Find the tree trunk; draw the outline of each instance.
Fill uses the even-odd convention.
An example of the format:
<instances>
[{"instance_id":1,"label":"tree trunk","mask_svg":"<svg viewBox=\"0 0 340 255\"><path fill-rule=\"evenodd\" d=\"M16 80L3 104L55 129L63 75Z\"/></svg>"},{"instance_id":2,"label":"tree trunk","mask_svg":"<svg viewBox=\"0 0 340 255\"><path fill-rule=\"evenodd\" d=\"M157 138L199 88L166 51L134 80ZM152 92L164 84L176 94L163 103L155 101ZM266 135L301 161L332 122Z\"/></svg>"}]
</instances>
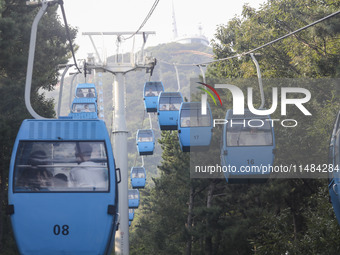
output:
<instances>
[{"instance_id":1,"label":"tree trunk","mask_svg":"<svg viewBox=\"0 0 340 255\"><path fill-rule=\"evenodd\" d=\"M208 218L206 222L206 229L208 230L207 233L205 240L205 254L207 255L211 255L212 253L212 246L213 248L212 241L212 235L209 230L210 230L211 226L210 225L210 216L208 216ZM207 197L207 207L208 209L211 208L212 204L213 194L215 186L214 182L211 182L209 186Z\"/></svg>"},{"instance_id":2,"label":"tree trunk","mask_svg":"<svg viewBox=\"0 0 340 255\"><path fill-rule=\"evenodd\" d=\"M192 219L194 203L194 189L191 185L190 190L189 201L188 210L188 214L186 226L188 234L189 235L188 238L186 246L186 255L191 255L192 242L192 238L193 238L190 232L191 232L192 223Z\"/></svg>"},{"instance_id":3,"label":"tree trunk","mask_svg":"<svg viewBox=\"0 0 340 255\"><path fill-rule=\"evenodd\" d=\"M5 184L5 180L3 168L4 166L3 161L4 163L4 156L2 152L3 151L1 147L0 150L0 204L1 202L0 207L0 254L2 254L3 248L4 247L3 240L3 228L4 224L3 220L4 218L3 214L4 210L3 209L5 205L6 204L4 200Z\"/></svg>"}]
</instances>

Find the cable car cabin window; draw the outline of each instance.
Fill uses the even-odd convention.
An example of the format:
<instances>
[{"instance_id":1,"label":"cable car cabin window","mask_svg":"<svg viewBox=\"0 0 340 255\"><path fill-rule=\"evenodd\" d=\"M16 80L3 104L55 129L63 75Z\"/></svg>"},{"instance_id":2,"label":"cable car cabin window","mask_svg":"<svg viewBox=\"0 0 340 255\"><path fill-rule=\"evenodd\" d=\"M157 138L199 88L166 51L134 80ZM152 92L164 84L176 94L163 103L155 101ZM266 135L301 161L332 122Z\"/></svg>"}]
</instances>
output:
<instances>
[{"instance_id":1,"label":"cable car cabin window","mask_svg":"<svg viewBox=\"0 0 340 255\"><path fill-rule=\"evenodd\" d=\"M96 111L95 106L95 104L91 103L74 103L73 105L72 112L76 113L87 112L94 112Z\"/></svg>"},{"instance_id":2,"label":"cable car cabin window","mask_svg":"<svg viewBox=\"0 0 340 255\"><path fill-rule=\"evenodd\" d=\"M95 89L93 88L78 88L76 92L76 97L81 97L94 98L95 96Z\"/></svg>"},{"instance_id":3,"label":"cable car cabin window","mask_svg":"<svg viewBox=\"0 0 340 255\"><path fill-rule=\"evenodd\" d=\"M128 195L128 199L139 199L139 194L137 190L131 190L133 191L129 190Z\"/></svg>"},{"instance_id":4,"label":"cable car cabin window","mask_svg":"<svg viewBox=\"0 0 340 255\"><path fill-rule=\"evenodd\" d=\"M178 111L180 108L182 102L182 98L178 97L161 97L159 101L160 107L159 111Z\"/></svg>"},{"instance_id":5,"label":"cable car cabin window","mask_svg":"<svg viewBox=\"0 0 340 255\"><path fill-rule=\"evenodd\" d=\"M181 112L181 127L207 127L211 126L211 117L209 113L210 110L207 107L207 113L206 115L202 115L201 113L201 109L199 108L195 109L182 109Z\"/></svg>"},{"instance_id":6,"label":"cable car cabin window","mask_svg":"<svg viewBox=\"0 0 340 255\"><path fill-rule=\"evenodd\" d=\"M138 142L152 142L153 140L153 136L152 131L150 131L144 130L143 132L141 131L139 132L138 137Z\"/></svg>"},{"instance_id":7,"label":"cable car cabin window","mask_svg":"<svg viewBox=\"0 0 340 255\"><path fill-rule=\"evenodd\" d=\"M157 97L160 93L161 92L163 91L163 87L161 83L148 83L145 87L145 96L148 97Z\"/></svg>"},{"instance_id":8,"label":"cable car cabin window","mask_svg":"<svg viewBox=\"0 0 340 255\"><path fill-rule=\"evenodd\" d=\"M340 147L340 132L339 130L336 140L334 150L334 158L335 156L334 161L335 165L333 169L337 169L336 166L339 166L340 160L339 145Z\"/></svg>"},{"instance_id":9,"label":"cable car cabin window","mask_svg":"<svg viewBox=\"0 0 340 255\"><path fill-rule=\"evenodd\" d=\"M74 142L70 142L52 141L44 142L24 141L19 144L15 163L14 178L14 192L105 192L109 191L109 177L107 153L104 141Z\"/></svg>"},{"instance_id":10,"label":"cable car cabin window","mask_svg":"<svg viewBox=\"0 0 340 255\"><path fill-rule=\"evenodd\" d=\"M226 131L227 146L269 146L273 145L272 129L269 122L265 121L262 127L257 127L252 127L248 125L248 121L243 119L233 119L231 127L231 121L228 121L227 132ZM253 126L258 124L252 123Z\"/></svg>"},{"instance_id":11,"label":"cable car cabin window","mask_svg":"<svg viewBox=\"0 0 340 255\"><path fill-rule=\"evenodd\" d=\"M137 168L139 169L134 169L132 173L132 178L145 178L145 176L144 169L142 168Z\"/></svg>"},{"instance_id":12,"label":"cable car cabin window","mask_svg":"<svg viewBox=\"0 0 340 255\"><path fill-rule=\"evenodd\" d=\"M137 178L145 178L145 174L143 169L139 169L137 174Z\"/></svg>"}]
</instances>

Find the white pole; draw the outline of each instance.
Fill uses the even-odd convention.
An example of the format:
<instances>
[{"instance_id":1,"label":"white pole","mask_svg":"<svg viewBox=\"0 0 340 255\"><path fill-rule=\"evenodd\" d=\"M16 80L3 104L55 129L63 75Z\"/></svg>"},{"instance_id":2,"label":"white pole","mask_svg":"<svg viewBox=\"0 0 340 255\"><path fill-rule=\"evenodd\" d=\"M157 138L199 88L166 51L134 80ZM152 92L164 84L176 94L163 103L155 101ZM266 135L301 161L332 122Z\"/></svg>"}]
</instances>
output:
<instances>
[{"instance_id":1,"label":"white pole","mask_svg":"<svg viewBox=\"0 0 340 255\"><path fill-rule=\"evenodd\" d=\"M152 125L151 114L149 113L148 112L149 120L150 129L153 129Z\"/></svg>"},{"instance_id":2,"label":"white pole","mask_svg":"<svg viewBox=\"0 0 340 255\"><path fill-rule=\"evenodd\" d=\"M127 137L126 122L125 113L124 90L124 78L122 73L116 73L114 81L114 96L115 100L114 107L114 118L112 138L113 148L115 159L116 167L120 168L121 174L121 181L118 185L119 199L119 206L120 222L118 231L116 232L115 243L115 254L124 255L129 255L129 235L128 212L128 171L127 164L128 160L127 151Z\"/></svg>"},{"instance_id":3,"label":"white pole","mask_svg":"<svg viewBox=\"0 0 340 255\"><path fill-rule=\"evenodd\" d=\"M137 68L134 64L118 63L118 57L120 40L119 42L118 40L116 62L109 66L92 66L93 69L105 70L115 74L113 95L114 101L114 106L111 141L113 146L113 151L115 158L116 167L121 169L121 181L118 185L118 192L120 221L119 228L115 236L115 255L129 255L129 235L128 212L128 173L127 134L125 112L125 85L124 74L134 70L138 70L142 68L152 68L155 64L155 60ZM146 31L148 32L91 32L81 33L84 35L115 35L118 37L128 34L144 34L146 40L146 34L155 34L155 32Z\"/></svg>"}]
</instances>

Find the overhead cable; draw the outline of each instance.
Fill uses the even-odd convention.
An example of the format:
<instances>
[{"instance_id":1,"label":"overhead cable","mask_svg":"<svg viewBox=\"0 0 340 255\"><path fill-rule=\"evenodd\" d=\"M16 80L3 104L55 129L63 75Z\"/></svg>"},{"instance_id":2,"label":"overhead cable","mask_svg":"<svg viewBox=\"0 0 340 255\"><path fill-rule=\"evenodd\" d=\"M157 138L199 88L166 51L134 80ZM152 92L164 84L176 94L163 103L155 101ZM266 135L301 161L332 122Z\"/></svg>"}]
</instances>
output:
<instances>
[{"instance_id":1,"label":"overhead cable","mask_svg":"<svg viewBox=\"0 0 340 255\"><path fill-rule=\"evenodd\" d=\"M159 2L159 0L155 0L155 1L149 12L144 20L140 26L137 30L137 31L133 33L133 34L126 38L123 38L126 40L131 38L139 32L143 27L151 16L153 12L157 6Z\"/></svg>"},{"instance_id":2,"label":"overhead cable","mask_svg":"<svg viewBox=\"0 0 340 255\"><path fill-rule=\"evenodd\" d=\"M296 30L285 35L274 40L264 44L258 47L245 52L228 57L214 60L207 62L200 63L194 64L188 64L172 63L159 59L157 60L159 61L166 64L170 65L185 66L204 66L217 62L219 62L235 58L238 58L247 55L256 51L263 48L282 40L299 32L317 24L335 16L339 14L340 10L329 15L309 24Z\"/></svg>"},{"instance_id":3,"label":"overhead cable","mask_svg":"<svg viewBox=\"0 0 340 255\"><path fill-rule=\"evenodd\" d=\"M70 46L70 48L73 58L75 67L76 67L79 73L82 73L77 64L76 60L73 46L72 42L68 25L64 8L63 3L64 5L63 0L59 0L58 2L61 8L61 11L62 13L65 26L67 38L68 38ZM86 74L86 69L85 72Z\"/></svg>"}]
</instances>

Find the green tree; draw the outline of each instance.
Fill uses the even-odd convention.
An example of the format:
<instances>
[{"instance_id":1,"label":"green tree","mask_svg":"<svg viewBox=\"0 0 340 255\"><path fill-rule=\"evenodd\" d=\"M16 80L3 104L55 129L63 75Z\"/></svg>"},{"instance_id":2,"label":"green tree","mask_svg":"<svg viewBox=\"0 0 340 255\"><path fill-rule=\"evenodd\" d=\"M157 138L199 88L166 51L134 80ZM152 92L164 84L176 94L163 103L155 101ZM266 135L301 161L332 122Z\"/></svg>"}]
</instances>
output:
<instances>
[{"instance_id":1,"label":"green tree","mask_svg":"<svg viewBox=\"0 0 340 255\"><path fill-rule=\"evenodd\" d=\"M160 166L161 176L155 180L155 186L147 194L145 208L135 223L136 230L132 230L132 251L136 253L149 254L315 254L335 254L340 244L336 237L339 231L332 207L328 202L327 179L271 179L267 183L249 185L239 184L229 185L222 179L190 179L188 163L183 165L185 154L179 152L176 135L163 132L161 141L163 150L163 161ZM299 120L299 126L291 129L275 127L277 147L275 165L291 163L305 165L311 163L327 163L328 145L334 119L340 107L337 88L339 72L339 17L335 17L302 32L260 50L261 55L257 57L264 79L266 99L271 97L271 87L303 86L311 92L312 98L308 104L308 108L312 113L312 117L305 116L297 109L289 108L289 116ZM235 17L227 25L218 27L213 45L213 50L216 58L225 58L250 50L297 29L338 10L340 3L332 0L318 1L270 0L258 10L245 6L241 17ZM216 84L227 80L236 84L245 92L246 87L253 83L251 78L256 79L256 70L249 56L214 63L209 67L206 76L209 84ZM220 93L227 108L232 106L230 93ZM223 116L224 110L213 108L214 116ZM214 139L221 139L220 130L214 130ZM255 96L254 102L259 102L258 90L254 90ZM280 113L275 113L272 118L280 118ZM271 106L271 100L267 100L267 107Z\"/></svg>"},{"instance_id":2,"label":"green tree","mask_svg":"<svg viewBox=\"0 0 340 255\"><path fill-rule=\"evenodd\" d=\"M0 94L2 95L0 105L0 136L1 140L0 153L0 198L1 202L0 211L0 253L5 254L15 254L15 248L10 229L9 219L5 214L5 210L7 203L7 188L9 164L13 144L18 130L22 120L31 117L28 113L24 104L24 90L31 25L38 10L34 8L25 5L25 1L15 0L0 1ZM40 115L47 117L54 117L53 100L46 100L44 94L39 94L38 91L41 87L48 90L53 90L57 83L59 73L57 67L58 64L65 64L70 56L65 30L56 12L57 6L49 8L39 24L33 76L32 84L31 99L33 107ZM76 33L76 29L71 29L71 39L74 40Z\"/></svg>"}]
</instances>

